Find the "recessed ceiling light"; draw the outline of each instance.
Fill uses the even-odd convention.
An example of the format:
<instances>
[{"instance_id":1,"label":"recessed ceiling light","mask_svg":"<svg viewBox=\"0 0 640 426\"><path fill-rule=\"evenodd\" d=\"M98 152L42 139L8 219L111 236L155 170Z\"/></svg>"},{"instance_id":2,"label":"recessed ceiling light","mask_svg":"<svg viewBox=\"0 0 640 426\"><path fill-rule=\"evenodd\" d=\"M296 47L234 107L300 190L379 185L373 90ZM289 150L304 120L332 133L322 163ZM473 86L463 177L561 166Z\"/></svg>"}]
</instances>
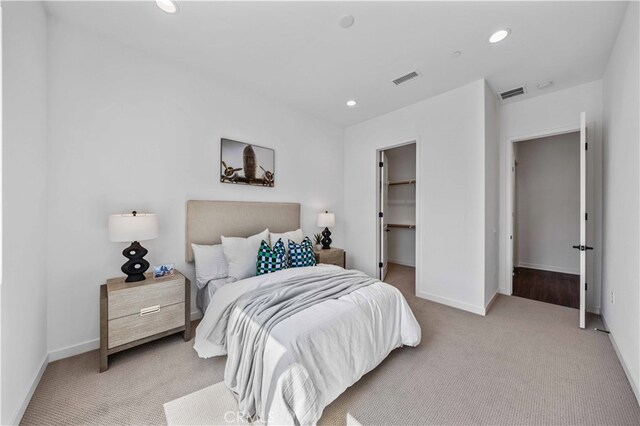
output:
<instances>
[{"instance_id":1,"label":"recessed ceiling light","mask_svg":"<svg viewBox=\"0 0 640 426\"><path fill-rule=\"evenodd\" d=\"M357 101L355 100L348 100L346 103L347 106L350 107L355 107L357 105Z\"/></svg>"},{"instance_id":2,"label":"recessed ceiling light","mask_svg":"<svg viewBox=\"0 0 640 426\"><path fill-rule=\"evenodd\" d=\"M452 51L451 57L453 58L457 58L461 56L462 52L460 51L454 51L453 53Z\"/></svg>"},{"instance_id":3,"label":"recessed ceiling light","mask_svg":"<svg viewBox=\"0 0 640 426\"><path fill-rule=\"evenodd\" d=\"M342 17L341 17L339 21L339 25L343 28L350 28L354 23L354 17L351 15L346 15Z\"/></svg>"},{"instance_id":4,"label":"recessed ceiling light","mask_svg":"<svg viewBox=\"0 0 640 426\"><path fill-rule=\"evenodd\" d=\"M156 3L158 7L162 10L167 13L172 14L176 13L178 10L177 4L174 1L170 0L156 0Z\"/></svg>"},{"instance_id":5,"label":"recessed ceiling light","mask_svg":"<svg viewBox=\"0 0 640 426\"><path fill-rule=\"evenodd\" d=\"M545 89L553 85L554 83L553 81L549 80L550 81L546 81L538 83L537 88L540 90Z\"/></svg>"},{"instance_id":6,"label":"recessed ceiling light","mask_svg":"<svg viewBox=\"0 0 640 426\"><path fill-rule=\"evenodd\" d=\"M497 31L491 35L490 40L489 38L490 43L497 43L503 40L508 36L510 35L511 30L508 28L504 29L502 29Z\"/></svg>"}]
</instances>

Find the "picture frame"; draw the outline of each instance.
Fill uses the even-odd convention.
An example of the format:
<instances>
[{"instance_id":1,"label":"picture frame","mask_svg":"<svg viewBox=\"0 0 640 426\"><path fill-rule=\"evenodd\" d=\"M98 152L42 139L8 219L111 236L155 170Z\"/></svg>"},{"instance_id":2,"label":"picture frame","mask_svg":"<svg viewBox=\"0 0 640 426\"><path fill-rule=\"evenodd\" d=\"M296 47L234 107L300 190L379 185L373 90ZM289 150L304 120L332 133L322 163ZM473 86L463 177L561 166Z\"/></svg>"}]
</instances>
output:
<instances>
[{"instance_id":1,"label":"picture frame","mask_svg":"<svg viewBox=\"0 0 640 426\"><path fill-rule=\"evenodd\" d=\"M266 187L275 187L275 151L272 149L253 144L222 138L220 145L220 182L231 184L248 185Z\"/></svg>"},{"instance_id":2,"label":"picture frame","mask_svg":"<svg viewBox=\"0 0 640 426\"><path fill-rule=\"evenodd\" d=\"M175 264L173 263L166 263L168 264L154 265L153 270L153 278L155 279L169 276L174 275L175 271Z\"/></svg>"}]
</instances>

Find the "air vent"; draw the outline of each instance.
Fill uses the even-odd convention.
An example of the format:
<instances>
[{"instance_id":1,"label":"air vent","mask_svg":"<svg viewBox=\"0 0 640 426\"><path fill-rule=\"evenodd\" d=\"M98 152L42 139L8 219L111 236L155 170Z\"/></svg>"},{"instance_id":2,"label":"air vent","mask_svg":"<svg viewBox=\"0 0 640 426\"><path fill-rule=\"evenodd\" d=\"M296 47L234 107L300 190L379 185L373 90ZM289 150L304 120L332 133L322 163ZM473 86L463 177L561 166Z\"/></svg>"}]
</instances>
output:
<instances>
[{"instance_id":1,"label":"air vent","mask_svg":"<svg viewBox=\"0 0 640 426\"><path fill-rule=\"evenodd\" d=\"M419 76L419 75L417 71L413 71L409 73L398 78L393 80L394 85L400 85Z\"/></svg>"},{"instance_id":2,"label":"air vent","mask_svg":"<svg viewBox=\"0 0 640 426\"><path fill-rule=\"evenodd\" d=\"M523 85L523 86L512 89L500 93L499 96L501 100L505 100L513 97L522 95L526 93L526 86Z\"/></svg>"}]
</instances>

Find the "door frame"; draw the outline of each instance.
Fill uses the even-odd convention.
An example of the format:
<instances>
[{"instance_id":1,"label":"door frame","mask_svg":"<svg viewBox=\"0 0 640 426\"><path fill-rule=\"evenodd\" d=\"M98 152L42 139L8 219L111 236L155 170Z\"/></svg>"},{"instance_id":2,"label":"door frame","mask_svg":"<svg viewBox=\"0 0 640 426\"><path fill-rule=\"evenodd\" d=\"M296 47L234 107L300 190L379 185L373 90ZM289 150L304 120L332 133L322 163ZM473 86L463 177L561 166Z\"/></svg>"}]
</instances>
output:
<instances>
[{"instance_id":1,"label":"door frame","mask_svg":"<svg viewBox=\"0 0 640 426\"><path fill-rule=\"evenodd\" d=\"M502 238L506 248L505 260L504 281L506 285L505 289L508 295L513 295L514 242L511 238L514 234L514 203L515 189L513 188L512 169L512 163L514 151L513 147L515 143L533 139L537 139L571 133L580 133L580 123L574 125L541 131L507 138L504 166L505 176L505 208L504 213L506 221L506 230L505 234ZM587 199L593 200L592 211L589 211L589 216L594 218L594 220L587 229L590 241L595 241L596 228L594 224L597 219L596 214L597 208L595 204L594 190L593 185L589 185L589 179L587 176ZM595 122L587 122L586 127L588 130L588 134L595 135ZM587 275L588 281L592 279L589 269L593 271L595 259L593 259L591 267L587 270ZM591 148L588 152L587 162L593 159L593 151ZM595 286L591 285L587 291L587 300L589 295ZM594 167L589 167L591 175L595 172ZM593 258L600 251L592 253ZM595 145L595 141L591 138L592 146ZM589 203L587 207L589 210Z\"/></svg>"},{"instance_id":2,"label":"door frame","mask_svg":"<svg viewBox=\"0 0 640 426\"><path fill-rule=\"evenodd\" d=\"M375 151L374 162L376 170L375 174L376 178L374 183L375 197L375 202L373 212L375 214L376 242L375 268L377 275L379 279L380 271L379 263L381 262L380 255L381 249L380 244L381 240L378 214L380 203L380 190L377 183L381 180L379 163L380 153L387 150L407 145L416 144L416 182L415 187L416 195L415 214L416 220L415 257L415 292L417 295L420 279L420 240L421 242L420 234L421 230L420 221L420 217L421 205L420 201L421 171L420 165L421 145L420 136L415 137L404 138L394 143L388 145L378 146Z\"/></svg>"}]
</instances>

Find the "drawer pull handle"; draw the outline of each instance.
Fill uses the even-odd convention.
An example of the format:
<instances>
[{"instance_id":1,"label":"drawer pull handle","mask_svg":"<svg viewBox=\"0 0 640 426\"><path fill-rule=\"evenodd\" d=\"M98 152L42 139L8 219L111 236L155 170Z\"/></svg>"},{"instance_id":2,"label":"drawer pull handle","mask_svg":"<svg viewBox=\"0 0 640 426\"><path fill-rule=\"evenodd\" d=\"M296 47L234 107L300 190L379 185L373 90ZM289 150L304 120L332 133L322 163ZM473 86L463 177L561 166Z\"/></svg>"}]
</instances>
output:
<instances>
[{"instance_id":1,"label":"drawer pull handle","mask_svg":"<svg viewBox=\"0 0 640 426\"><path fill-rule=\"evenodd\" d=\"M159 305L140 309L140 316L143 316L155 313L160 311L161 306Z\"/></svg>"}]
</instances>

